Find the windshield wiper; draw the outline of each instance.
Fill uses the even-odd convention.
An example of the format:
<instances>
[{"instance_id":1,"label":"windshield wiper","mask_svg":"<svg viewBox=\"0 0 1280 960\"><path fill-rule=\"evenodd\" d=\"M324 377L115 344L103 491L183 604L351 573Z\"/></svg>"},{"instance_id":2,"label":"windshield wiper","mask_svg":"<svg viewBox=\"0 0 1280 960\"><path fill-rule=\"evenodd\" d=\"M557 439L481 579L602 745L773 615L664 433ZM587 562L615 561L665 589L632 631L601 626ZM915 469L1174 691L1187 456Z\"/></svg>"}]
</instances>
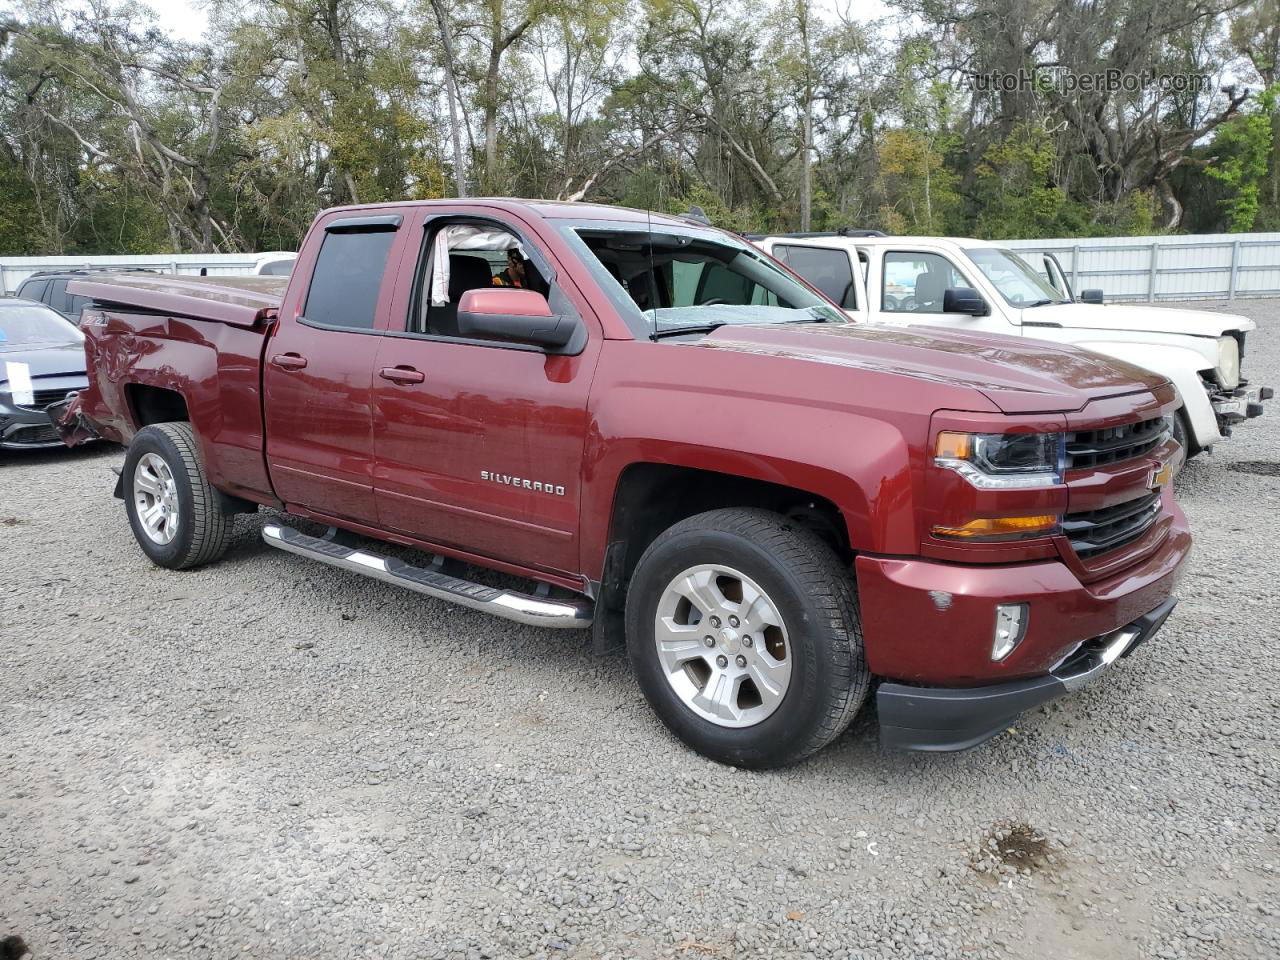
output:
<instances>
[{"instance_id":1,"label":"windshield wiper","mask_svg":"<svg viewBox=\"0 0 1280 960\"><path fill-rule=\"evenodd\" d=\"M702 324L692 324L662 329L656 328L652 331L650 336L653 341L668 336L697 333L709 333L729 324L729 320Z\"/></svg>"},{"instance_id":2,"label":"windshield wiper","mask_svg":"<svg viewBox=\"0 0 1280 960\"><path fill-rule=\"evenodd\" d=\"M1037 307L1065 302L1066 301L1060 301L1049 299L1043 299L1035 301L1023 305L1024 309Z\"/></svg>"}]
</instances>

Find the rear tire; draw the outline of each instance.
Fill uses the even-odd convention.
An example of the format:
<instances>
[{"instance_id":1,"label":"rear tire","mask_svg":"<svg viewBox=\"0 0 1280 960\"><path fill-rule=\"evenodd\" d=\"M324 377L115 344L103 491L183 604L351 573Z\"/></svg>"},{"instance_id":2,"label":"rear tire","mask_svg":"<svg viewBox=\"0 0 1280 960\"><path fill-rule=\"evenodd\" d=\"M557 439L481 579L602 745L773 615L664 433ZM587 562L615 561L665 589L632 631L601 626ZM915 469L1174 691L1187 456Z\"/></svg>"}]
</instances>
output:
<instances>
[{"instance_id":1,"label":"rear tire","mask_svg":"<svg viewBox=\"0 0 1280 960\"><path fill-rule=\"evenodd\" d=\"M223 513L216 491L211 487L198 457L196 441L190 424L183 422L153 424L139 431L129 446L122 475L127 515L135 537L144 553L157 565L171 569L191 569L220 559L230 544L234 530L234 516Z\"/></svg>"},{"instance_id":2,"label":"rear tire","mask_svg":"<svg viewBox=\"0 0 1280 960\"><path fill-rule=\"evenodd\" d=\"M769 768L795 763L822 748L844 731L867 697L871 679L865 661L852 571L820 537L767 510L723 508L686 519L660 535L643 554L629 585L626 612L628 654L641 689L663 723L692 749L719 762L750 768Z\"/></svg>"}]
</instances>

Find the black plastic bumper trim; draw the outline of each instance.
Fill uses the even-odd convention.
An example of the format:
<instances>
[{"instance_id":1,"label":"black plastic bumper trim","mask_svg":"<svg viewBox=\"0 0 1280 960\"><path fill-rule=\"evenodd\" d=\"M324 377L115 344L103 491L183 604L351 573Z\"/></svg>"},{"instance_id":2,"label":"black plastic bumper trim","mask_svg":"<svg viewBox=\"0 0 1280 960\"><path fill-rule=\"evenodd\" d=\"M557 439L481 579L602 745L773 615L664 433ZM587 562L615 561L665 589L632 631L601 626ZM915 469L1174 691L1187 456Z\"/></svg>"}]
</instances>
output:
<instances>
[{"instance_id":1,"label":"black plastic bumper trim","mask_svg":"<svg viewBox=\"0 0 1280 960\"><path fill-rule=\"evenodd\" d=\"M1072 677L1049 674L1041 677L971 688L922 687L892 682L881 683L876 696L881 745L888 748L935 752L963 751L977 746L1010 726L1021 713L1055 699L1069 691L1068 682ZM1126 625L1120 630L1136 630L1137 634L1120 656L1126 657L1161 628L1177 601L1170 597L1150 612Z\"/></svg>"}]
</instances>

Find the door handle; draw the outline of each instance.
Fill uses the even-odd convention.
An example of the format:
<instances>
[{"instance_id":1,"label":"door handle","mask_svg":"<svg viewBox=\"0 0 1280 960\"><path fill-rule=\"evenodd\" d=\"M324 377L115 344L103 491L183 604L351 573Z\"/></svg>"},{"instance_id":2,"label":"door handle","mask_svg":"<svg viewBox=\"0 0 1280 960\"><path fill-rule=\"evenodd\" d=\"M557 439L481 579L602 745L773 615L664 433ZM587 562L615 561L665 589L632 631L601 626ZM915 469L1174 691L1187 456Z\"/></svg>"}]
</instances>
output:
<instances>
[{"instance_id":1,"label":"door handle","mask_svg":"<svg viewBox=\"0 0 1280 960\"><path fill-rule=\"evenodd\" d=\"M294 353L286 353L273 356L270 362L274 365L284 370L299 370L305 368L308 362L306 358Z\"/></svg>"},{"instance_id":2,"label":"door handle","mask_svg":"<svg viewBox=\"0 0 1280 960\"><path fill-rule=\"evenodd\" d=\"M379 376L386 380L401 384L421 383L425 381L425 374L411 367L405 366L385 367L380 370Z\"/></svg>"}]
</instances>

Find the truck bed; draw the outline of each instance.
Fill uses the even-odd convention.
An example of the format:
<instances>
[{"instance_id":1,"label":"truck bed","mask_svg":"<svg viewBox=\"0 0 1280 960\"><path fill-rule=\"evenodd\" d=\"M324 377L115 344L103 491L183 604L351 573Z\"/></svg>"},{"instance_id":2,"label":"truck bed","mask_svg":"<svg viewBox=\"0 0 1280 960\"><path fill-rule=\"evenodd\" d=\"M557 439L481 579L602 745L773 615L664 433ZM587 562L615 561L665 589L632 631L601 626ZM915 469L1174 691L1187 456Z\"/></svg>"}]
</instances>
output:
<instances>
[{"instance_id":1,"label":"truck bed","mask_svg":"<svg viewBox=\"0 0 1280 960\"><path fill-rule=\"evenodd\" d=\"M213 320L241 327L253 327L276 313L282 300L288 278L263 276L199 277L136 273L124 273L70 281L69 290L74 294L88 297L101 305L124 306L176 316Z\"/></svg>"},{"instance_id":2,"label":"truck bed","mask_svg":"<svg viewBox=\"0 0 1280 960\"><path fill-rule=\"evenodd\" d=\"M68 290L91 299L82 323L90 385L59 418L59 423L90 422L103 438L126 445L144 424L170 420L191 420L212 483L222 491L261 503L275 503L264 459L264 425L262 415L262 354L285 292L287 277L196 277L131 273L71 280Z\"/></svg>"}]
</instances>

